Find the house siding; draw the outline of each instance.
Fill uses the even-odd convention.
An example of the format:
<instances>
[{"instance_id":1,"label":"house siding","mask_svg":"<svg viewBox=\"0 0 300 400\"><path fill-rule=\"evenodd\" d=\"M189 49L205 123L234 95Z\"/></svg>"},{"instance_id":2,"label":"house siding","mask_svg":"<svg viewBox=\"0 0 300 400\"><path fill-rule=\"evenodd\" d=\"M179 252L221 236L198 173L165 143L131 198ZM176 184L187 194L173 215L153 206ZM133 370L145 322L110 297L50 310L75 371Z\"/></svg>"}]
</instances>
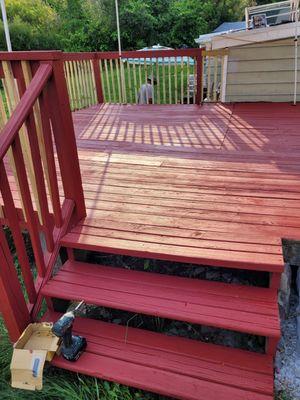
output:
<instances>
[{"instance_id":1,"label":"house siding","mask_svg":"<svg viewBox=\"0 0 300 400\"><path fill-rule=\"evenodd\" d=\"M256 102L261 101L288 102L293 100L294 92L294 39L290 39L249 45L231 48L229 54L225 102ZM298 57L298 81L297 100L300 101L300 48L299 46Z\"/></svg>"}]
</instances>

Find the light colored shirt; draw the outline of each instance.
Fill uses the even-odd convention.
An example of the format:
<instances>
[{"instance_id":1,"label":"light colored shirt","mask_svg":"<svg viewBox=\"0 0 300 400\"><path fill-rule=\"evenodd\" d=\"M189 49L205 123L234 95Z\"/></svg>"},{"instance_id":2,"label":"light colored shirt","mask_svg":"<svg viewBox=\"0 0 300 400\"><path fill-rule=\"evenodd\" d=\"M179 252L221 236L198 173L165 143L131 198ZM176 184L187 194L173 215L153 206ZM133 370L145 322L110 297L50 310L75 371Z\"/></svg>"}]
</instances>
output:
<instances>
[{"instance_id":1,"label":"light colored shirt","mask_svg":"<svg viewBox=\"0 0 300 400\"><path fill-rule=\"evenodd\" d=\"M153 87L151 84L147 83L145 84L143 84L140 89L138 95L138 103L141 104L147 104L149 103L149 99L152 99L153 97Z\"/></svg>"}]
</instances>

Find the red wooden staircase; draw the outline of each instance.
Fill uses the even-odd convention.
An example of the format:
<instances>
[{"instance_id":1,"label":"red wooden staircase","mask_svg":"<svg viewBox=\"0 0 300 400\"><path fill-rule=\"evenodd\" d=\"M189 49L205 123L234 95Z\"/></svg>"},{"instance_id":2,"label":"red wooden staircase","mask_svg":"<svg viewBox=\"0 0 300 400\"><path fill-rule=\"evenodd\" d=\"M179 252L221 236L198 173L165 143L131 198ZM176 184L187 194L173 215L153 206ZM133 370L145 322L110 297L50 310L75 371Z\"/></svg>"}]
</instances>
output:
<instances>
[{"instance_id":1,"label":"red wooden staircase","mask_svg":"<svg viewBox=\"0 0 300 400\"><path fill-rule=\"evenodd\" d=\"M75 325L75 331L87 337L88 347L85 353L77 363L71 365L60 357L55 358L53 365L102 378L145 389L176 398L198 400L203 399L273 399L273 358L274 346L265 354L259 354L248 351L220 346L183 338L166 336L162 334L79 317ZM280 338L276 289L245 286L177 277L147 272L143 272L80 262L71 259L64 264L58 273L51 278L42 289L43 296L71 300L85 300L86 303L145 314L264 336L274 343ZM48 312L45 319L53 321L58 317L57 313Z\"/></svg>"}]
</instances>

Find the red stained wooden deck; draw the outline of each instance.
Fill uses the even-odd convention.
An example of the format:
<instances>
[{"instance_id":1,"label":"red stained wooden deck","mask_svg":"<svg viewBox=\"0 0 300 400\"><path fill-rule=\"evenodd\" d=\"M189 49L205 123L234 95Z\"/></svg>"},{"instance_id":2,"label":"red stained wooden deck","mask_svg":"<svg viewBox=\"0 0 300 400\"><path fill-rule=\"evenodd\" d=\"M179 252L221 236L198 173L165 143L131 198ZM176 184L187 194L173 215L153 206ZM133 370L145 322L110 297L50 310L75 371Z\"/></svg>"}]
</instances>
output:
<instances>
[{"instance_id":1,"label":"red stained wooden deck","mask_svg":"<svg viewBox=\"0 0 300 400\"><path fill-rule=\"evenodd\" d=\"M217 105L207 104L201 107L188 105L158 106L100 105L73 113L88 216L65 237L62 243L76 247L101 250L116 253L223 266L280 272L283 266L281 238L300 238L300 161L297 153L300 142L300 107L287 104L262 104Z\"/></svg>"}]
</instances>

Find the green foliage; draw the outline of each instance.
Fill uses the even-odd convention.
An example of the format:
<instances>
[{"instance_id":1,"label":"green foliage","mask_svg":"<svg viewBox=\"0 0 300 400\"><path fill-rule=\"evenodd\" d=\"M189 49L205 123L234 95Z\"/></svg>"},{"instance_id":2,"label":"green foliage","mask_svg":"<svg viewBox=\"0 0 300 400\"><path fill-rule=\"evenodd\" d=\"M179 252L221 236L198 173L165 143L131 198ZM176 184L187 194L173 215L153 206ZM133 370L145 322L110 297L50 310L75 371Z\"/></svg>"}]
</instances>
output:
<instances>
[{"instance_id":1,"label":"green foliage","mask_svg":"<svg viewBox=\"0 0 300 400\"><path fill-rule=\"evenodd\" d=\"M117 37L115 7L115 0L6 0L13 50L54 49L61 49L67 51L105 51L117 49ZM121 35L123 49L136 49L146 46L151 46L158 43L165 46L178 47L184 46L195 47L194 39L201 34L208 33L225 21L241 20L244 16L244 7L256 3L270 3L274 0L210 0L119 0ZM0 23L0 49L6 49L2 22Z\"/></svg>"}]
</instances>

